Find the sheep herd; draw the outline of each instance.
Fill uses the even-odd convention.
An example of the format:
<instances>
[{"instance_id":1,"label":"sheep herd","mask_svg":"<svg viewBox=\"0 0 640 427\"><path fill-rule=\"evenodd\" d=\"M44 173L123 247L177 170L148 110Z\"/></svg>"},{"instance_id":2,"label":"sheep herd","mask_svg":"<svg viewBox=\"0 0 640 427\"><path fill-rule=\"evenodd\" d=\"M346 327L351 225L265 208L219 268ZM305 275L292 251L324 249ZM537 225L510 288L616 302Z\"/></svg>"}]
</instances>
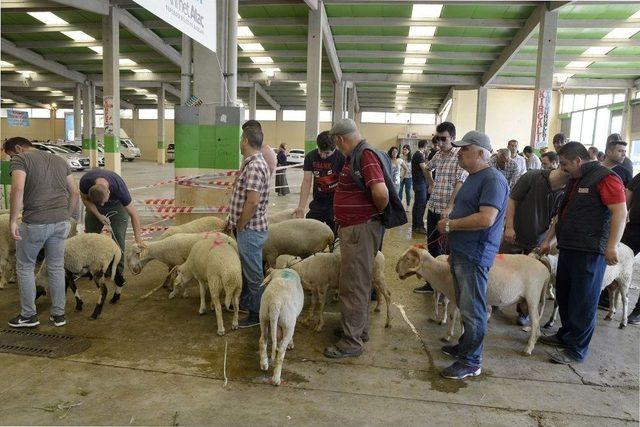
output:
<instances>
[{"instance_id":1,"label":"sheep herd","mask_svg":"<svg viewBox=\"0 0 640 427\"><path fill-rule=\"evenodd\" d=\"M268 370L267 344L270 335L272 340L273 384L278 385L286 348L293 348L293 336L297 319L304 305L304 290L311 295L308 313L301 321L315 331L320 331L324 324L323 312L327 295L338 291L341 257L332 230L324 223L311 219L295 219L291 209L270 215L268 237L263 249L266 275L259 316L261 329L259 344L261 369ZM126 262L133 274L140 274L147 263L155 260L167 265L169 272L162 285L170 289L169 298L185 295L192 280L198 283L200 294L199 314L206 313L206 290L210 293L211 309L215 311L218 335L224 335L226 331L223 323L221 301L233 312L232 329L237 329L242 285L242 271L235 239L224 233L225 220L215 217L204 217L184 224L171 227L157 238L142 245L130 244L126 254ZM530 356L540 333L541 318L547 297L553 292L557 255L535 256L499 254L490 270L487 297L487 306L506 307L525 300L531 319L529 338L523 353ZM76 310L81 310L83 302L75 285L75 277L89 271L100 292L91 318L98 319L107 295L106 279L110 266L117 265L123 254L109 234L79 234L67 239L65 247L65 275L67 287L73 291L76 301ZM413 245L402 254L396 265L396 272L401 280L414 275L429 282L435 290L434 297L435 318L442 324L447 322L447 311L451 312L447 341L452 338L459 314L457 309L448 310L448 303L456 304L456 295L446 254L433 259L423 245ZM607 267L602 287L609 289L611 305L607 320L612 320L618 298L622 300L622 318L620 328L626 326L628 297L633 267L633 253L627 246L619 244L620 263ZM15 279L15 243L10 239L8 214L0 215L0 289ZM385 282L385 256L379 251L375 259L372 286L378 293L377 312L383 298L386 305L386 328L390 325L391 294ZM46 271L42 266L37 276L37 284L46 287ZM441 294L445 303L443 318L438 318L438 300ZM545 327L552 326L558 311L556 307ZM112 302L116 302L120 295L116 293Z\"/></svg>"}]
</instances>

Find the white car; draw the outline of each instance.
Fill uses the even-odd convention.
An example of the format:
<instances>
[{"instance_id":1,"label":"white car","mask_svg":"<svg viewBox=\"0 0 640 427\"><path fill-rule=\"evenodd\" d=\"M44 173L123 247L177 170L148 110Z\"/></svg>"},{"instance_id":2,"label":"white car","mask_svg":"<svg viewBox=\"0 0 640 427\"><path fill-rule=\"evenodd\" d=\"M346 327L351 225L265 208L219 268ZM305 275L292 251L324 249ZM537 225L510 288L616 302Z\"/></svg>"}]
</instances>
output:
<instances>
[{"instance_id":1,"label":"white car","mask_svg":"<svg viewBox=\"0 0 640 427\"><path fill-rule=\"evenodd\" d=\"M135 146L135 145L129 138L125 138L120 140L120 145L121 159L131 162L137 157L141 157L141 152L139 148Z\"/></svg>"},{"instance_id":2,"label":"white car","mask_svg":"<svg viewBox=\"0 0 640 427\"><path fill-rule=\"evenodd\" d=\"M300 164L304 162L305 152L303 149L291 149L287 155L287 163L290 164Z\"/></svg>"},{"instance_id":3,"label":"white car","mask_svg":"<svg viewBox=\"0 0 640 427\"><path fill-rule=\"evenodd\" d=\"M67 163L70 169L74 171L81 171L89 167L89 159L81 154L75 153L68 149L58 146L49 144L33 143L33 145L36 149L54 154L63 158Z\"/></svg>"}]
</instances>

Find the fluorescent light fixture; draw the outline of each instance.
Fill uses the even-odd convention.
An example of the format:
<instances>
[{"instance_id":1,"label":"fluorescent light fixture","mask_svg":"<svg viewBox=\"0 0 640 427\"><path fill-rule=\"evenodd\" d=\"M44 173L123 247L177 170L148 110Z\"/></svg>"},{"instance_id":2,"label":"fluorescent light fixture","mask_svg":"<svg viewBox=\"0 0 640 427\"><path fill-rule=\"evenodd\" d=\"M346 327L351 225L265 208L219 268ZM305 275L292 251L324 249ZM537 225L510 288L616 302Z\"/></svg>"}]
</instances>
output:
<instances>
[{"instance_id":1,"label":"fluorescent light fixture","mask_svg":"<svg viewBox=\"0 0 640 427\"><path fill-rule=\"evenodd\" d=\"M637 33L640 32L640 28L615 28L604 36L603 39L627 39L631 37Z\"/></svg>"},{"instance_id":2,"label":"fluorescent light fixture","mask_svg":"<svg viewBox=\"0 0 640 427\"><path fill-rule=\"evenodd\" d=\"M273 59L270 57L250 57L251 61L256 64L271 64L273 63Z\"/></svg>"},{"instance_id":3,"label":"fluorescent light fixture","mask_svg":"<svg viewBox=\"0 0 640 427\"><path fill-rule=\"evenodd\" d=\"M35 72L31 70L16 70L16 72L22 74L24 78L25 77L28 77L33 74L35 74Z\"/></svg>"},{"instance_id":4,"label":"fluorescent light fixture","mask_svg":"<svg viewBox=\"0 0 640 427\"><path fill-rule=\"evenodd\" d=\"M403 74L422 74L422 70L416 69L403 69Z\"/></svg>"},{"instance_id":5,"label":"fluorescent light fixture","mask_svg":"<svg viewBox=\"0 0 640 427\"><path fill-rule=\"evenodd\" d=\"M278 68L268 67L267 67L260 68L262 72L263 72L269 77L273 77L277 71L278 72L282 71Z\"/></svg>"},{"instance_id":6,"label":"fluorescent light fixture","mask_svg":"<svg viewBox=\"0 0 640 427\"><path fill-rule=\"evenodd\" d=\"M406 57L404 61L404 65L422 65L426 64L427 58L425 57Z\"/></svg>"},{"instance_id":7,"label":"fluorescent light fixture","mask_svg":"<svg viewBox=\"0 0 640 427\"><path fill-rule=\"evenodd\" d=\"M572 61L568 64L567 64L565 68L585 68L592 64L592 61Z\"/></svg>"},{"instance_id":8,"label":"fluorescent light fixture","mask_svg":"<svg viewBox=\"0 0 640 427\"><path fill-rule=\"evenodd\" d=\"M138 64L134 61L128 58L120 58L119 61L119 65L122 66L133 66Z\"/></svg>"},{"instance_id":9,"label":"fluorescent light fixture","mask_svg":"<svg viewBox=\"0 0 640 427\"><path fill-rule=\"evenodd\" d=\"M63 91L59 90L52 90L51 93L54 94L59 95L63 94Z\"/></svg>"},{"instance_id":10,"label":"fluorescent light fixture","mask_svg":"<svg viewBox=\"0 0 640 427\"><path fill-rule=\"evenodd\" d=\"M597 47L592 47L588 48L585 52L582 53L582 55L605 55L615 48L612 46L595 46Z\"/></svg>"},{"instance_id":11,"label":"fluorescent light fixture","mask_svg":"<svg viewBox=\"0 0 640 427\"><path fill-rule=\"evenodd\" d=\"M13 103L14 101L12 99L6 98L2 98L1 101L7 103Z\"/></svg>"},{"instance_id":12,"label":"fluorescent light fixture","mask_svg":"<svg viewBox=\"0 0 640 427\"><path fill-rule=\"evenodd\" d=\"M57 108L57 104L55 102L50 104L50 108L54 109Z\"/></svg>"},{"instance_id":13,"label":"fluorescent light fixture","mask_svg":"<svg viewBox=\"0 0 640 427\"><path fill-rule=\"evenodd\" d=\"M554 77L555 77L557 82L561 84L565 83L573 74L565 73L554 73Z\"/></svg>"},{"instance_id":14,"label":"fluorescent light fixture","mask_svg":"<svg viewBox=\"0 0 640 427\"><path fill-rule=\"evenodd\" d=\"M240 48L244 51L263 51L265 50L261 44L259 43L239 43Z\"/></svg>"},{"instance_id":15,"label":"fluorescent light fixture","mask_svg":"<svg viewBox=\"0 0 640 427\"><path fill-rule=\"evenodd\" d=\"M299 87L305 92L307 91L307 83L299 83Z\"/></svg>"},{"instance_id":16,"label":"fluorescent light fixture","mask_svg":"<svg viewBox=\"0 0 640 427\"><path fill-rule=\"evenodd\" d=\"M409 52L428 52L430 51L430 47L431 45L427 43L408 43L407 46L406 51Z\"/></svg>"},{"instance_id":17,"label":"fluorescent light fixture","mask_svg":"<svg viewBox=\"0 0 640 427\"><path fill-rule=\"evenodd\" d=\"M414 4L412 10L412 18L416 19L417 18L436 18L440 16L443 6L442 4Z\"/></svg>"},{"instance_id":18,"label":"fluorescent light fixture","mask_svg":"<svg viewBox=\"0 0 640 427\"><path fill-rule=\"evenodd\" d=\"M95 38L87 34L82 31L62 31L61 33L65 35L73 40L77 42L90 42L95 41Z\"/></svg>"},{"instance_id":19,"label":"fluorescent light fixture","mask_svg":"<svg viewBox=\"0 0 640 427\"><path fill-rule=\"evenodd\" d=\"M92 46L88 48L90 49L97 53L101 55L103 54L103 47L101 46Z\"/></svg>"},{"instance_id":20,"label":"fluorescent light fixture","mask_svg":"<svg viewBox=\"0 0 640 427\"><path fill-rule=\"evenodd\" d=\"M628 18L630 19L640 19L640 10L639 10L633 14L633 15Z\"/></svg>"},{"instance_id":21,"label":"fluorescent light fixture","mask_svg":"<svg viewBox=\"0 0 640 427\"><path fill-rule=\"evenodd\" d=\"M240 37L253 37L254 35L251 31L248 26L238 26L237 29L237 36Z\"/></svg>"},{"instance_id":22,"label":"fluorescent light fixture","mask_svg":"<svg viewBox=\"0 0 640 427\"><path fill-rule=\"evenodd\" d=\"M68 24L68 22L60 18L56 15L51 12L28 12L29 15L45 24L50 25L64 25Z\"/></svg>"},{"instance_id":23,"label":"fluorescent light fixture","mask_svg":"<svg viewBox=\"0 0 640 427\"><path fill-rule=\"evenodd\" d=\"M134 91L138 93L146 93L148 92L147 89L141 88L133 88Z\"/></svg>"},{"instance_id":24,"label":"fluorescent light fixture","mask_svg":"<svg viewBox=\"0 0 640 427\"><path fill-rule=\"evenodd\" d=\"M396 104L396 109L402 111L404 109L404 105L400 104L398 104L397 106Z\"/></svg>"},{"instance_id":25,"label":"fluorescent light fixture","mask_svg":"<svg viewBox=\"0 0 640 427\"><path fill-rule=\"evenodd\" d=\"M396 88L399 89L409 89L410 87L410 85L406 84L400 84L396 85Z\"/></svg>"},{"instance_id":26,"label":"fluorescent light fixture","mask_svg":"<svg viewBox=\"0 0 640 427\"><path fill-rule=\"evenodd\" d=\"M409 37L430 37L434 36L436 30L436 26L410 26L409 33Z\"/></svg>"},{"instance_id":27,"label":"fluorescent light fixture","mask_svg":"<svg viewBox=\"0 0 640 427\"><path fill-rule=\"evenodd\" d=\"M152 73L152 71L148 69L144 68L139 68L130 70L136 73Z\"/></svg>"},{"instance_id":28,"label":"fluorescent light fixture","mask_svg":"<svg viewBox=\"0 0 640 427\"><path fill-rule=\"evenodd\" d=\"M12 67L15 65L13 64L3 60L0 60L0 66L3 67Z\"/></svg>"}]
</instances>

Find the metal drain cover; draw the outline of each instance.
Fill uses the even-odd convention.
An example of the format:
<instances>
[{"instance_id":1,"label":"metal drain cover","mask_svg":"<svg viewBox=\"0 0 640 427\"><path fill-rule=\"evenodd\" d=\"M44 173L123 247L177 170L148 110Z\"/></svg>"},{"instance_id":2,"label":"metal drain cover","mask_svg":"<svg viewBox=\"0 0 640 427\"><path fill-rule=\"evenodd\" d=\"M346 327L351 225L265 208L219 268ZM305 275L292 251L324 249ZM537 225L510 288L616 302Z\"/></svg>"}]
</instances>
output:
<instances>
[{"instance_id":1,"label":"metal drain cover","mask_svg":"<svg viewBox=\"0 0 640 427\"><path fill-rule=\"evenodd\" d=\"M5 353L56 358L63 357L82 352L89 348L91 344L89 340L79 337L50 333L43 333L30 330L13 330L5 329L0 331L0 352Z\"/></svg>"}]
</instances>

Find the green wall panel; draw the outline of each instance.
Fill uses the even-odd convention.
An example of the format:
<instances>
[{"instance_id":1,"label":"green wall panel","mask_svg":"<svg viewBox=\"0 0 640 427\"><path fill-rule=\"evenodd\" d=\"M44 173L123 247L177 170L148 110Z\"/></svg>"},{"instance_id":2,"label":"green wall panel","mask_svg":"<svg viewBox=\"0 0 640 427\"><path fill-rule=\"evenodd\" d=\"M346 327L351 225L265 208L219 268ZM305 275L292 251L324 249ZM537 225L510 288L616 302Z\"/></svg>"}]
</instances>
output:
<instances>
[{"instance_id":1,"label":"green wall panel","mask_svg":"<svg viewBox=\"0 0 640 427\"><path fill-rule=\"evenodd\" d=\"M199 158L199 168L215 168L216 162L216 125L199 125L199 152L198 156Z\"/></svg>"},{"instance_id":2,"label":"green wall panel","mask_svg":"<svg viewBox=\"0 0 640 427\"><path fill-rule=\"evenodd\" d=\"M117 153L120 151L119 148L119 137L116 135L104 135L104 149L106 153Z\"/></svg>"},{"instance_id":3,"label":"green wall panel","mask_svg":"<svg viewBox=\"0 0 640 427\"><path fill-rule=\"evenodd\" d=\"M199 126L194 124L175 124L175 168L199 168Z\"/></svg>"},{"instance_id":4,"label":"green wall panel","mask_svg":"<svg viewBox=\"0 0 640 427\"><path fill-rule=\"evenodd\" d=\"M239 125L217 125L215 137L215 168L220 169L238 169L240 165L240 160L241 156L240 152L241 128Z\"/></svg>"}]
</instances>

